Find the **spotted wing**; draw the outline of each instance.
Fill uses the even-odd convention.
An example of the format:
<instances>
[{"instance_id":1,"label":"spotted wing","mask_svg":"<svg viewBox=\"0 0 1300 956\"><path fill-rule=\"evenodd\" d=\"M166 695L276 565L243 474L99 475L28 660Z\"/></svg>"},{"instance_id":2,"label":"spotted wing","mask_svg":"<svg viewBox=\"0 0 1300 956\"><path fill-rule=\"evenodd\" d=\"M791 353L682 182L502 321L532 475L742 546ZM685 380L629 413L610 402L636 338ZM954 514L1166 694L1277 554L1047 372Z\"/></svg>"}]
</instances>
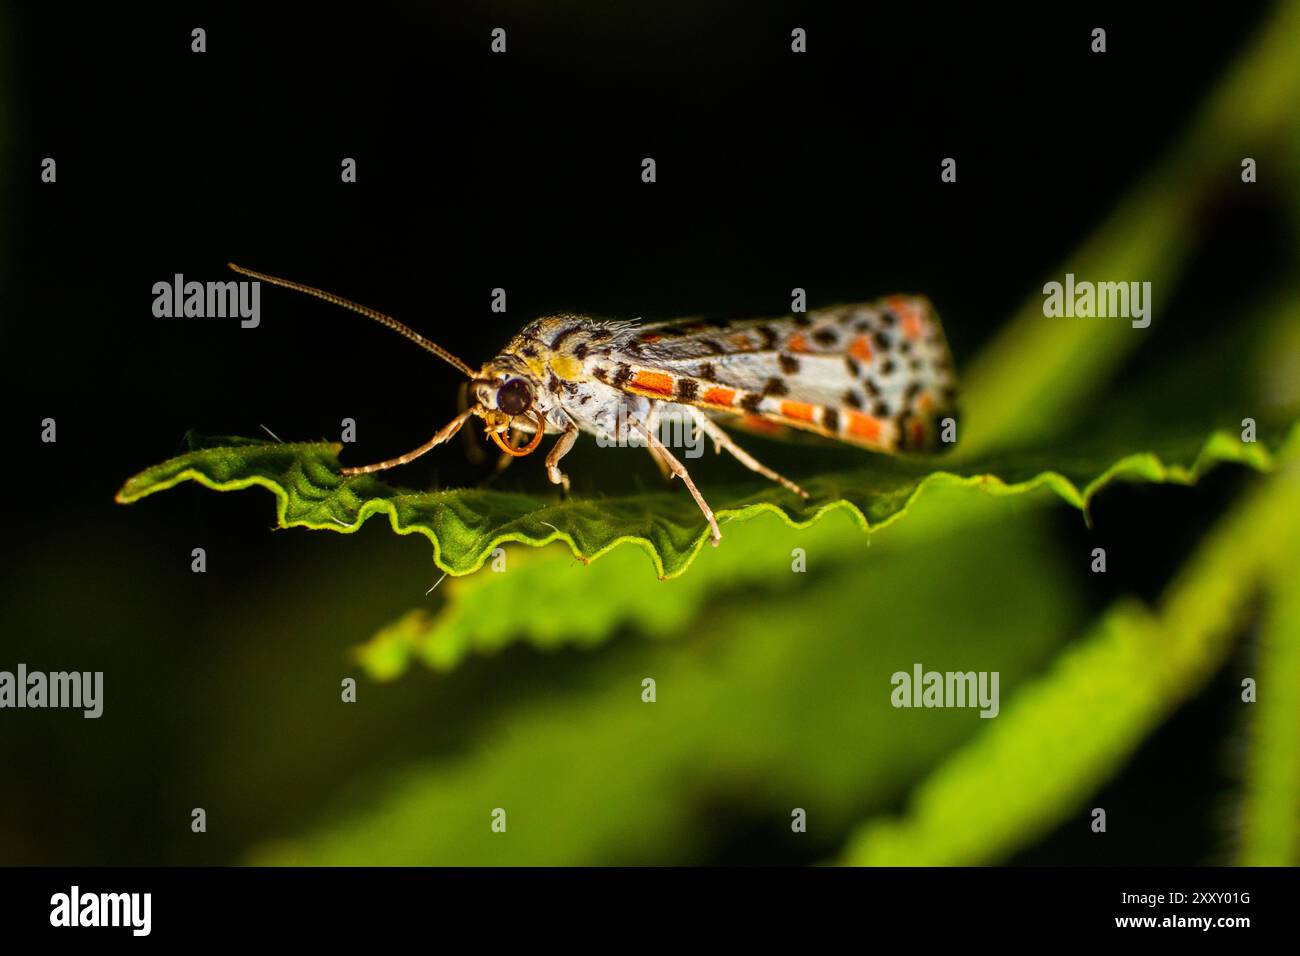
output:
<instances>
[{"instance_id":1,"label":"spotted wing","mask_svg":"<svg viewBox=\"0 0 1300 956\"><path fill-rule=\"evenodd\" d=\"M952 362L940 323L928 299L898 295L869 304L847 305L770 320L747 320L715 325L688 320L644 326L618 343L621 360L609 373L611 384L649 397L699 406L716 415L741 416L741 422L758 427L789 426L882 451L917 450L935 446L941 418L954 414L955 384Z\"/></svg>"}]
</instances>

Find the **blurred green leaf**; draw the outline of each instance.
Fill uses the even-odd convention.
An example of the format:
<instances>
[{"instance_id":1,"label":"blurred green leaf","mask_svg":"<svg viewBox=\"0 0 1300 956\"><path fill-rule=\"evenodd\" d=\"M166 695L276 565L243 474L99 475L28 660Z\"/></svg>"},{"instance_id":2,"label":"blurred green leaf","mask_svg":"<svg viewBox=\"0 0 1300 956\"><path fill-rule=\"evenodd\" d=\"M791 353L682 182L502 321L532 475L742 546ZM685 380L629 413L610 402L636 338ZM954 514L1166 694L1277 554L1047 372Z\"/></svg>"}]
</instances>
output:
<instances>
[{"instance_id":1,"label":"blurred green leaf","mask_svg":"<svg viewBox=\"0 0 1300 956\"><path fill-rule=\"evenodd\" d=\"M1300 59L1295 53L1294 38L1300 35L1300 2L1279 3L1276 13L1261 24L1257 37L1212 92L1181 142L1122 199L1098 230L1047 278L1061 281L1067 272L1091 281L1150 280L1157 312L1150 329L1134 329L1125 321L1045 318L1042 297L1038 288L994 341L969 368L964 398L963 441L967 449L981 454L987 448L1038 442L1067 430L1087 407L1096 388L1164 320L1158 310L1170 301L1201 229L1202 209L1199 200L1216 182L1239 182L1240 159L1285 137L1298 135L1294 104L1300 100ZM1279 177L1300 186L1300 176L1280 163Z\"/></svg>"},{"instance_id":2,"label":"blurred green leaf","mask_svg":"<svg viewBox=\"0 0 1300 956\"><path fill-rule=\"evenodd\" d=\"M805 576L792 573L797 547L808 570L814 573L863 556L874 543L902 537L911 545L939 540L967 526L990 520L989 508L1006 500L983 494L980 488L956 483L949 486L930 484L916 498L928 506L904 523L893 523L864 535L857 521L846 511L832 512L808 528L796 528L770 514L728 526L727 547L702 550L688 574L660 582L649 581L643 573L643 557L633 549L617 549L590 566L577 563L566 549L516 550L506 554L503 573L482 572L446 581L436 589L444 603L438 611L414 610L384 628L358 650L357 657L373 679L386 680L400 676L415 659L440 672L453 671L470 653L494 653L518 641L543 651L597 646L625 627L654 640L687 634L686 624L719 595L760 589L764 598L784 594L800 584ZM1044 487L1022 497L1024 508L1052 496Z\"/></svg>"},{"instance_id":3,"label":"blurred green leaf","mask_svg":"<svg viewBox=\"0 0 1300 956\"><path fill-rule=\"evenodd\" d=\"M1067 649L1046 675L1015 694L1001 716L938 768L913 795L907 815L869 821L850 841L841 858L850 865L972 865L997 861L1037 839L1083 806L1083 801L1114 773L1149 733L1181 703L1195 694L1223 661L1263 576L1287 553L1300 529L1300 487L1294 472L1300 441L1299 431L1289 443L1288 466L1220 523L1169 587L1155 612L1135 604L1118 605L1086 640ZM1284 760L1275 783L1283 783L1295 761L1293 753ZM1276 747L1295 740L1293 727L1278 735ZM1286 706L1287 689L1272 687L1283 696L1277 706ZM1294 723L1296 712L1293 708L1284 717Z\"/></svg>"},{"instance_id":4,"label":"blurred green leaf","mask_svg":"<svg viewBox=\"0 0 1300 956\"><path fill-rule=\"evenodd\" d=\"M1270 601L1261 631L1255 672L1257 701L1250 706L1251 724L1238 862L1242 865L1289 866L1300 864L1300 546L1293 535L1286 543L1290 551L1270 579ZM1290 481L1300 481L1294 474Z\"/></svg>"},{"instance_id":5,"label":"blurred green leaf","mask_svg":"<svg viewBox=\"0 0 1300 956\"><path fill-rule=\"evenodd\" d=\"M963 488L926 508L942 526L949 508L982 513L934 554L934 537L886 533L869 545L846 514L826 518L859 546L831 563L811 547L807 574L795 574L774 554L753 556L768 565L769 584L713 595L676 629L682 640L618 643L572 662L580 668L559 690L535 697L486 722L455 756L413 765L404 774L356 782L349 801L298 838L264 846L251 856L253 862L289 864L565 864L689 862L707 856L751 819L774 839L805 840L790 833L791 808L803 807L820 840L844 831L865 807L888 807L925 768L985 724L974 710L896 710L890 705L891 675L918 662L941 669L998 669L1005 694L1046 664L1063 636L1081 625L1072 566L1053 547L1041 508ZM581 617L583 600L574 596L561 608L542 609L555 618ZM622 586L654 595L665 585L636 574ZM499 806L508 812L508 832L491 833L490 812ZM642 703L643 679L656 681L656 703ZM960 640L954 640L953 621L962 621Z\"/></svg>"}]
</instances>

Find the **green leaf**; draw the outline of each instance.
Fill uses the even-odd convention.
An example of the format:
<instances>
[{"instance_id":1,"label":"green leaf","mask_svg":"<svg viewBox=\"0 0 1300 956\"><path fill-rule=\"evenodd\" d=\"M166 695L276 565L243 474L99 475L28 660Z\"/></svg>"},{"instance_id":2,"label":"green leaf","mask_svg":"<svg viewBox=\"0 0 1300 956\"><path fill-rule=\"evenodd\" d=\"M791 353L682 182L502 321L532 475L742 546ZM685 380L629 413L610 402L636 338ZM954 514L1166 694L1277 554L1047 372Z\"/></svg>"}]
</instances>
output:
<instances>
[{"instance_id":1,"label":"green leaf","mask_svg":"<svg viewBox=\"0 0 1300 956\"><path fill-rule=\"evenodd\" d=\"M222 492L260 486L275 493L279 526L352 532L373 515L386 515L397 534L423 533L433 543L435 563L450 574L463 575L479 569L495 547L511 541L536 546L563 540L580 560L590 561L629 541L648 552L661 578L679 576L703 546L708 532L694 503L687 494L651 493L619 498L560 501L531 495L471 489L427 492L401 492L368 475L345 478L339 472L339 444L240 444L190 451L128 479L116 500L130 503L189 480ZM991 494L1018 494L1046 486L1080 509L1107 483L1120 479L1188 483L1213 463L1235 460L1261 469L1269 467L1270 456L1264 442L1244 444L1233 434L1219 431L1206 442L1185 439L1163 442L1159 452L1143 451L1112 459L1079 454L1026 453L994 463L966 462L949 469L937 468L934 461L877 457L870 469L813 478L804 482L813 499L805 504L781 488L765 484L755 491L733 490L714 499L719 522L733 522L772 512L794 526L807 526L831 510L846 509L864 528L881 526L901 515L921 489L932 484L977 486Z\"/></svg>"},{"instance_id":2,"label":"green leaf","mask_svg":"<svg viewBox=\"0 0 1300 956\"><path fill-rule=\"evenodd\" d=\"M1004 694L1043 667L1066 636L1083 623L1072 563L1057 551L1042 507L1024 509L1020 499L989 498L967 487L926 508L941 525L952 509L978 508L983 514L945 542L936 561L933 536L913 537L911 521L875 539L864 538L844 515L827 518L859 545L848 561L827 562L811 547L807 574L790 573L788 551L769 584L712 593L677 629L678 641L618 641L597 655L570 655L561 670L527 658L516 704L481 717L467 736L425 759L379 777L358 774L329 813L295 837L258 848L251 861L282 864L517 864L684 863L705 856L739 819L767 820L778 837L802 841L789 833L791 807L805 807L819 834L843 833L866 807L889 807L925 768L986 724L974 711L898 710L890 704L890 674L920 661L936 667L1000 669ZM642 573L624 587L649 594L691 585L694 574L664 586ZM582 600L559 608L538 604L539 612L563 621L583 614ZM509 814L507 834L490 832L490 811L499 806ZM642 681L656 680L657 701L642 702ZM917 581L943 600L917 600ZM540 671L552 675L529 692Z\"/></svg>"},{"instance_id":3,"label":"green leaf","mask_svg":"<svg viewBox=\"0 0 1300 956\"><path fill-rule=\"evenodd\" d=\"M1297 135L1293 104L1300 99L1300 62L1293 39L1300 34L1300 3L1286 2L1261 25L1257 39L1216 86L1185 135L1155 169L1147 171L1089 239L1045 278L1061 281L1067 271L1096 282L1140 278L1152 282L1158 307L1171 300L1200 231L1203 207L1195 198L1235 175L1242 157L1277 148L1283 137ZM1044 317L1040 279L1024 306L996 339L967 369L963 442L971 450L1037 441L1060 434L1081 416L1097 387L1166 320L1158 310L1150 329L1138 330L1121 320L1069 320ZM1300 181L1286 155L1276 157L1283 179L1295 188Z\"/></svg>"},{"instance_id":4,"label":"green leaf","mask_svg":"<svg viewBox=\"0 0 1300 956\"><path fill-rule=\"evenodd\" d=\"M843 862L856 865L974 865L998 860L1033 841L1083 807L1083 801L1116 771L1155 726L1200 689L1226 657L1259 582L1285 553L1300 530L1300 485L1291 469L1280 473L1218 525L1166 592L1155 612L1131 603L1117 606L1085 641L1069 648L1041 679L1015 693L999 718L939 767L914 794L905 817L882 817L863 826L844 849ZM1300 452L1300 433L1289 445L1292 470ZM1294 709L1285 716L1294 723Z\"/></svg>"},{"instance_id":5,"label":"green leaf","mask_svg":"<svg viewBox=\"0 0 1300 956\"><path fill-rule=\"evenodd\" d=\"M706 605L724 595L760 586L766 597L796 589L804 575L793 572L794 548L800 548L811 572L863 557L874 543L893 540L892 529L866 537L850 513L840 509L806 529L796 528L770 514L728 526L727 547L702 551L689 574L661 582L646 581L642 556L634 549L618 549L591 565L578 564L567 551L557 549L508 551L502 573L483 572L448 581L437 589L444 603L437 612L416 609L379 631L356 655L373 679L390 680L404 673L414 659L444 674L454 669L471 653L494 653L518 641L548 652L568 646L591 649L626 627L654 640L689 634L689 624ZM970 524L989 519L979 504L995 501L960 485L952 490L934 489L925 494L927 502L935 499L928 520L907 523L907 540L918 541L940 520L946 533L957 523ZM960 507L952 507L952 498L960 496Z\"/></svg>"},{"instance_id":6,"label":"green leaf","mask_svg":"<svg viewBox=\"0 0 1300 956\"><path fill-rule=\"evenodd\" d=\"M1286 866L1300 865L1300 638L1300 546L1293 536L1289 542L1290 552L1271 577L1269 592L1271 600L1264 618L1256 659L1257 702L1250 705L1251 722L1238 861L1241 865Z\"/></svg>"},{"instance_id":7,"label":"green leaf","mask_svg":"<svg viewBox=\"0 0 1300 956\"><path fill-rule=\"evenodd\" d=\"M852 506L843 508L844 518L820 521L805 529L772 518L728 524L723 547L703 551L691 573L651 589L631 587L641 558L628 548L614 553L587 567L577 567L565 553L509 554L509 574L482 573L440 586L446 602L438 613L414 610L377 633L359 652L359 660L376 679L390 679L404 672L413 657L442 673L455 668L469 652L491 653L519 640L545 650L568 645L592 647L611 636L621 626L634 623L639 632L650 637L671 636L720 590L755 585L780 588L795 578L789 573L792 548L801 547L821 567L863 550L863 510ZM1241 461L1265 469L1271 458L1261 445L1244 445L1234 437L1218 432L1194 455L1184 454L1172 463L1150 454L1127 456L1082 485L1058 472L1041 472L1020 482L1005 483L988 475L968 477L936 472L918 481L905 495L891 499L901 506L895 517L918 498L972 488L992 496L1053 492L1081 509L1108 483L1118 479L1189 482L1217 461ZM968 503L964 508L943 510L945 522L966 521L973 512ZM550 608L564 608L563 614L546 613Z\"/></svg>"}]
</instances>

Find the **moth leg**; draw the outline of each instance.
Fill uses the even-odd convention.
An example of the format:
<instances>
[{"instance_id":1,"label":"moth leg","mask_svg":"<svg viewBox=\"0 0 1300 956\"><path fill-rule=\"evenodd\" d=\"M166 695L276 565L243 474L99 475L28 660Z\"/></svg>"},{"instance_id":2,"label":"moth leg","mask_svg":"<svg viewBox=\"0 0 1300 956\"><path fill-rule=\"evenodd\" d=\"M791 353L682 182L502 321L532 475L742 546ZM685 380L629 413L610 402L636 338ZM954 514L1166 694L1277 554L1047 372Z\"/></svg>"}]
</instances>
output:
<instances>
[{"instance_id":1,"label":"moth leg","mask_svg":"<svg viewBox=\"0 0 1300 956\"><path fill-rule=\"evenodd\" d=\"M473 410L465 410L439 431L428 441L416 449L401 456L370 465L340 469L344 476L351 476L371 473L403 465L423 455L433 448L450 440L460 429L473 413Z\"/></svg>"},{"instance_id":2,"label":"moth leg","mask_svg":"<svg viewBox=\"0 0 1300 956\"><path fill-rule=\"evenodd\" d=\"M671 467L667 461L653 448L649 448L652 459L655 463L665 481L670 481L673 476Z\"/></svg>"},{"instance_id":3,"label":"moth leg","mask_svg":"<svg viewBox=\"0 0 1300 956\"><path fill-rule=\"evenodd\" d=\"M687 406L697 424L715 443L717 447L724 448L744 466L779 484L805 499L811 496L795 483L759 462L732 440L729 434L697 408Z\"/></svg>"},{"instance_id":4,"label":"moth leg","mask_svg":"<svg viewBox=\"0 0 1300 956\"><path fill-rule=\"evenodd\" d=\"M652 445L647 444L647 449L665 481L671 481L673 474L669 464ZM652 432L657 433L659 429L658 414L659 405L653 405L647 418L646 427Z\"/></svg>"},{"instance_id":5,"label":"moth leg","mask_svg":"<svg viewBox=\"0 0 1300 956\"><path fill-rule=\"evenodd\" d=\"M652 430L633 418L628 422L642 432L646 437L650 448L666 462L672 474L681 479L688 489L707 520L711 531L711 544L716 547L720 542L721 534L714 514L682 464L659 440Z\"/></svg>"},{"instance_id":6,"label":"moth leg","mask_svg":"<svg viewBox=\"0 0 1300 956\"><path fill-rule=\"evenodd\" d=\"M559 461L571 450L579 434L579 428L571 422L551 449L546 458L546 466L549 480L553 483L561 486L563 493L567 495L570 485L569 477L562 473L558 466Z\"/></svg>"}]
</instances>

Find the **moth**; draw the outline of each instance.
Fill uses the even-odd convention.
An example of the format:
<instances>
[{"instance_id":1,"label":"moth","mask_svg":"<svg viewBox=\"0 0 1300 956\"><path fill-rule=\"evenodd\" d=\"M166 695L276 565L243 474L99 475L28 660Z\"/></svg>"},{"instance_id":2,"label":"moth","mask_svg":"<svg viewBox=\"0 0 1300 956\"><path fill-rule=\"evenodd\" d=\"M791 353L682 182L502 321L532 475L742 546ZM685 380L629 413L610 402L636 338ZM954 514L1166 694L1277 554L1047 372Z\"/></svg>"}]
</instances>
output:
<instances>
[{"instance_id":1,"label":"moth","mask_svg":"<svg viewBox=\"0 0 1300 956\"><path fill-rule=\"evenodd\" d=\"M956 390L953 363L939 319L926 297L896 294L872 303L845 305L777 318L714 322L691 319L645 324L570 314L548 316L532 322L478 370L394 318L320 289L229 264L234 271L267 283L308 294L373 319L448 362L467 376L472 402L424 444L401 456L365 466L343 468L343 475L368 474L404 465L453 438L471 417L483 419L487 436L504 452L503 462L535 452L546 433L559 435L544 459L549 480L567 490L570 482L559 466L581 432L627 440L631 432L639 434L666 477L680 477L706 519L714 546L722 539L715 515L684 466L659 437L660 424L669 414L679 416L746 467L806 499L810 495L793 481L768 468L734 442L719 420L762 433L796 429L884 453L930 450L935 446L943 417L954 413Z\"/></svg>"}]
</instances>

